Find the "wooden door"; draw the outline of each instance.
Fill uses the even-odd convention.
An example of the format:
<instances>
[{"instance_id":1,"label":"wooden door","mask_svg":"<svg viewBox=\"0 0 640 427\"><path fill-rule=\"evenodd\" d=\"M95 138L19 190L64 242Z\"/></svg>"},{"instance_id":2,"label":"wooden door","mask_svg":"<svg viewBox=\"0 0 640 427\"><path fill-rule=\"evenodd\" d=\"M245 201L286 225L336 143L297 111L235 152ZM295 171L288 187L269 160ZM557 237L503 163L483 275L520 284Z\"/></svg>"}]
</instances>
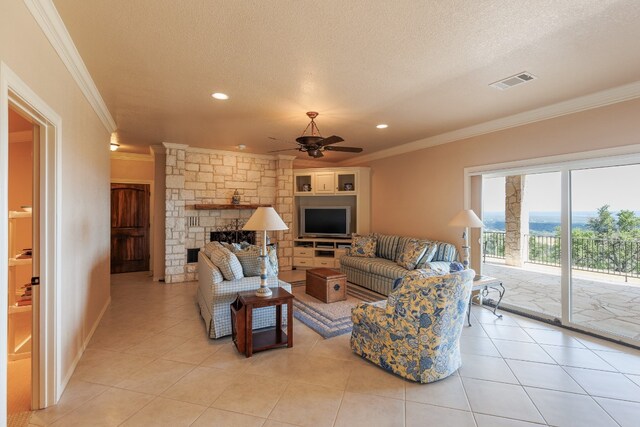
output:
<instances>
[{"instance_id":1,"label":"wooden door","mask_svg":"<svg viewBox=\"0 0 640 427\"><path fill-rule=\"evenodd\" d=\"M127 184L111 183L111 273L118 273L149 270L149 222L150 188L149 184Z\"/></svg>"}]
</instances>

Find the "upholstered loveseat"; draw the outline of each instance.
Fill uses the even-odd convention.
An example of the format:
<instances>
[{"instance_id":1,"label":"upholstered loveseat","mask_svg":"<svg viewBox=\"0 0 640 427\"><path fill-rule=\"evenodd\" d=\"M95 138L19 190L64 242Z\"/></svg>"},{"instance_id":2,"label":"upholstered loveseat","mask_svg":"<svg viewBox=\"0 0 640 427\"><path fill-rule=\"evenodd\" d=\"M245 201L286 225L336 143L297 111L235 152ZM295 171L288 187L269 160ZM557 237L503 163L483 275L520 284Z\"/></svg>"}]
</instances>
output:
<instances>
[{"instance_id":1,"label":"upholstered loveseat","mask_svg":"<svg viewBox=\"0 0 640 427\"><path fill-rule=\"evenodd\" d=\"M442 274L448 274L450 270L450 263L458 260L458 253L456 248L453 244L442 242L429 242L436 248L426 251L422 258L418 259L414 268L408 269L398 264L399 260L408 241L428 241L427 239L423 239L393 235L372 235L375 241L375 257L357 256L352 249L346 256L340 257L341 271L346 274L348 281L367 288L384 295L389 295L397 281L414 269L430 269Z\"/></svg>"},{"instance_id":2,"label":"upholstered loveseat","mask_svg":"<svg viewBox=\"0 0 640 427\"><path fill-rule=\"evenodd\" d=\"M198 254L198 278L199 284L197 292L197 298L201 315L204 320L210 338L218 338L231 335L230 304L235 300L237 293L242 291L257 290L260 286L260 277L255 275L244 276L244 272L249 272L246 267L232 273L217 267L212 260L212 256L219 263L219 259L211 252L210 247L206 247L208 250L201 250ZM255 310L253 314L253 329L275 326L275 307L268 307ZM277 279L277 267L267 278L268 287L282 287L291 293L291 285ZM283 309L283 318L286 319L286 305ZM229 274L234 274L234 278L230 279ZM223 271L227 275L226 279Z\"/></svg>"},{"instance_id":3,"label":"upholstered loveseat","mask_svg":"<svg viewBox=\"0 0 640 427\"><path fill-rule=\"evenodd\" d=\"M352 310L353 329L351 339L351 346L354 352L387 370L410 380L425 383L441 380L455 372L461 365L459 341L467 312L475 271L465 270L450 274L431 276L432 271L422 269L410 272L402 280L401 284L389 295L385 308L374 304L361 303Z\"/></svg>"}]
</instances>

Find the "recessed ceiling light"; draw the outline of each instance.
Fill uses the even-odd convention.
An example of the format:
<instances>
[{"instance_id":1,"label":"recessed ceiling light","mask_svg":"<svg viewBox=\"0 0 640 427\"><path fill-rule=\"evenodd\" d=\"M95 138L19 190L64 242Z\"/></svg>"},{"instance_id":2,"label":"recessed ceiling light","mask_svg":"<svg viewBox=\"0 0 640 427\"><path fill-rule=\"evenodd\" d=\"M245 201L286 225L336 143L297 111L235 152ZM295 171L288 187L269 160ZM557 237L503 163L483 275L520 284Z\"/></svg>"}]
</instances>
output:
<instances>
[{"instance_id":1,"label":"recessed ceiling light","mask_svg":"<svg viewBox=\"0 0 640 427\"><path fill-rule=\"evenodd\" d=\"M216 92L211 95L214 98L220 100L226 100L230 97L227 94L221 93Z\"/></svg>"},{"instance_id":2,"label":"recessed ceiling light","mask_svg":"<svg viewBox=\"0 0 640 427\"><path fill-rule=\"evenodd\" d=\"M379 124L375 126L377 127L375 128L382 129L388 128L388 125L386 124Z\"/></svg>"},{"instance_id":3,"label":"recessed ceiling light","mask_svg":"<svg viewBox=\"0 0 640 427\"><path fill-rule=\"evenodd\" d=\"M237 147L239 150L243 150L246 149L246 145L244 144L241 144L237 145Z\"/></svg>"}]
</instances>

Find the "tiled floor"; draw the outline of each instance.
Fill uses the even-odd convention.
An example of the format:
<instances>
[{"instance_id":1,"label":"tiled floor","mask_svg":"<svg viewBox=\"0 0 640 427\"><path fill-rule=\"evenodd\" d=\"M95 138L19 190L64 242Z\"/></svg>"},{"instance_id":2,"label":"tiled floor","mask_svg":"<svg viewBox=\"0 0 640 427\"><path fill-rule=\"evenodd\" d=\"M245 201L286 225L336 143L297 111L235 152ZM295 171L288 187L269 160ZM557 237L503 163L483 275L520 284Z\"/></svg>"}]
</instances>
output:
<instances>
[{"instance_id":1,"label":"tiled floor","mask_svg":"<svg viewBox=\"0 0 640 427\"><path fill-rule=\"evenodd\" d=\"M607 331L640 341L640 279L629 277L626 283L624 276L601 274L576 270L572 279L573 287L572 297L573 309L573 318L575 322L597 330ZM516 308L521 308L559 318L561 317L561 305L560 268L526 263L523 268L504 265L502 261L493 259L482 264L483 274L501 278L506 289L503 304Z\"/></svg>"},{"instance_id":2,"label":"tiled floor","mask_svg":"<svg viewBox=\"0 0 640 427\"><path fill-rule=\"evenodd\" d=\"M422 385L404 381L351 354L348 335L325 340L304 325L296 321L294 347L259 353L248 359L238 353L229 339L209 340L194 302L195 284L169 285L154 283L141 274L113 275L112 302L58 405L33 414L32 425L91 426L314 426L530 426L544 424L563 426L637 426L640 419L640 351L638 351L506 313L498 320L488 311L474 306L471 328L465 326L462 337L463 367L454 375L437 383Z\"/></svg>"}]
</instances>

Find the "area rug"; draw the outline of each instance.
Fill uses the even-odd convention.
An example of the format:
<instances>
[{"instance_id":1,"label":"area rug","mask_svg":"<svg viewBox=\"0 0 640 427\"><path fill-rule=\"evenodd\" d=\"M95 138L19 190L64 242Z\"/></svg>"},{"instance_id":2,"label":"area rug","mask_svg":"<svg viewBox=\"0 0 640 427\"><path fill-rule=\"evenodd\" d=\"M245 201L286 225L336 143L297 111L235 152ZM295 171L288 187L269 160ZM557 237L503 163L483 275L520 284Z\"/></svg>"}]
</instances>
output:
<instances>
[{"instance_id":1,"label":"area rug","mask_svg":"<svg viewBox=\"0 0 640 427\"><path fill-rule=\"evenodd\" d=\"M361 302L372 302L386 299L386 297L353 284L349 283L347 287L347 300L327 304L305 293L304 288L301 286L294 289L295 298L293 302L294 306L294 317L318 333L325 338L329 338L347 333L352 330L351 309Z\"/></svg>"}]
</instances>

